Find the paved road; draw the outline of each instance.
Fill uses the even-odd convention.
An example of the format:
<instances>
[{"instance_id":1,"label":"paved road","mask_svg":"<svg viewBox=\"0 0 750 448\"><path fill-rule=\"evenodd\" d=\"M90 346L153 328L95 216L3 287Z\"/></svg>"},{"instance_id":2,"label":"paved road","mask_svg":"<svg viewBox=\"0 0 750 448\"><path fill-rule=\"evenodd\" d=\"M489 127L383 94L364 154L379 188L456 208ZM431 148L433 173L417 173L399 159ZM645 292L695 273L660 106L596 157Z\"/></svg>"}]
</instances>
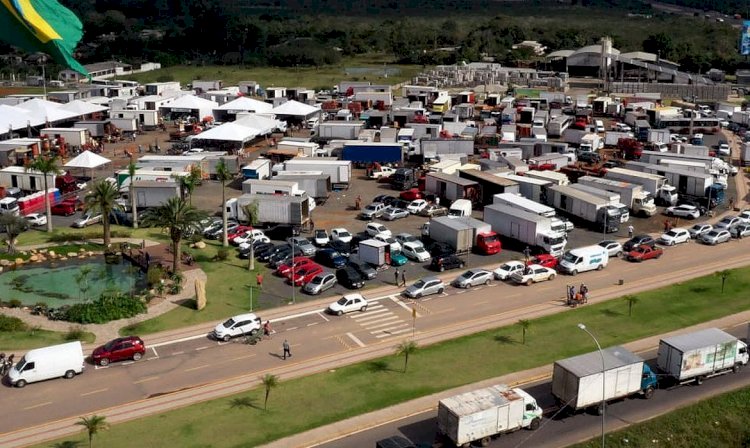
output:
<instances>
[{"instance_id":1,"label":"paved road","mask_svg":"<svg viewBox=\"0 0 750 448\"><path fill-rule=\"evenodd\" d=\"M595 415L583 413L572 416L554 415L554 400L551 394L551 383L547 379L520 386L538 400L539 404L547 411L542 426L536 431L521 430L492 441L489 447L517 447L552 448L563 447L599 436L601 432L601 418ZM659 390L650 401L637 397L611 403L607 408L606 425L608 433L635 423L649 419L673 410L725 392L750 385L750 369L746 368L735 374L729 374L707 380L701 387L688 385L667 390ZM432 443L437 425L435 408L427 411L336 440L315 446L319 448L328 448L371 447L378 440L397 435L403 436L414 442ZM656 348L639 353L651 366L655 366ZM747 325L741 325L728 331L743 339L747 334Z\"/></svg>"},{"instance_id":2,"label":"paved road","mask_svg":"<svg viewBox=\"0 0 750 448\"><path fill-rule=\"evenodd\" d=\"M118 406L137 407L142 414L232 393L255 386L259 375L270 371L286 378L305 375L343 364L392 353L392 347L415 331L418 343L426 344L489 328L510 324L519 320L566 310L562 302L566 282L586 282L590 287L593 301L648 289L724 269L747 264L747 240L712 247L697 246L693 243L669 249L663 258L638 265L615 259L604 271L581 274L576 278L564 277L529 287L497 283L468 290L447 289L443 295L424 298L417 302L405 300L392 292L371 300L367 312L338 317L325 315L320 302L307 304L307 311L283 316L284 310L277 311L278 318L271 317L276 333L271 340L252 347L235 342L221 343L206 338L209 326L151 346L146 357L138 363L123 363L104 368L89 367L84 374L72 380L57 380L29 385L23 389L7 388L0 399L0 432L4 433L92 412L105 413L113 423L131 416ZM13 434L0 434L0 445L9 446L35 433L37 438L42 432L36 428ZM294 357L286 362L279 359L283 338L289 339ZM696 263L695 250L707 255L704 262ZM412 306L417 310L416 327L412 329ZM49 434L49 437L64 434L67 429ZM621 278L625 286L617 285Z\"/></svg>"}]
</instances>

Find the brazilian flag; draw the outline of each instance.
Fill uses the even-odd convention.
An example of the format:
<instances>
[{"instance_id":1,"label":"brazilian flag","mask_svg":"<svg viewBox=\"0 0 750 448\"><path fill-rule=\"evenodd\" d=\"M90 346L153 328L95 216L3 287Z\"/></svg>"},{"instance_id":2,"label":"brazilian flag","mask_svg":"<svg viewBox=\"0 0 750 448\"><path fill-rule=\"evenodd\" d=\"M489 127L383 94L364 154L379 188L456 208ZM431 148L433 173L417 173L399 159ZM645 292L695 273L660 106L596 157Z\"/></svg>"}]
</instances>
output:
<instances>
[{"instance_id":1,"label":"brazilian flag","mask_svg":"<svg viewBox=\"0 0 750 448\"><path fill-rule=\"evenodd\" d=\"M58 63L87 76L88 72L79 62L75 60L72 54L83 33L82 24L75 14L55 0L0 0L0 39L10 44L31 52L43 52L49 54Z\"/></svg>"}]
</instances>

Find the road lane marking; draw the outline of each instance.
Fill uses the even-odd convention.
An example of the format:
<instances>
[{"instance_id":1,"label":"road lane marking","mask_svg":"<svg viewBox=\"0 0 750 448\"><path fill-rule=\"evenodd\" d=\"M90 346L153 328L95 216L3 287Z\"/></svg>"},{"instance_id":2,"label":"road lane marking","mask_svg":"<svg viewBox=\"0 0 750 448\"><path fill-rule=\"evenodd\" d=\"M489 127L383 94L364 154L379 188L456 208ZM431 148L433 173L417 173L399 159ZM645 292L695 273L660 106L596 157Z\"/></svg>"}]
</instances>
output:
<instances>
[{"instance_id":1,"label":"road lane marking","mask_svg":"<svg viewBox=\"0 0 750 448\"><path fill-rule=\"evenodd\" d=\"M208 364L205 365L203 365L187 369L183 370L186 372L188 372L198 370L209 367L211 366Z\"/></svg>"},{"instance_id":2,"label":"road lane marking","mask_svg":"<svg viewBox=\"0 0 750 448\"><path fill-rule=\"evenodd\" d=\"M366 345L359 339L353 334L350 332L346 333L346 335L358 345L361 347L365 347Z\"/></svg>"},{"instance_id":3,"label":"road lane marking","mask_svg":"<svg viewBox=\"0 0 750 448\"><path fill-rule=\"evenodd\" d=\"M256 356L255 354L248 354L250 355L245 355L237 357L231 359L232 361L244 359L250 358Z\"/></svg>"},{"instance_id":4,"label":"road lane marking","mask_svg":"<svg viewBox=\"0 0 750 448\"><path fill-rule=\"evenodd\" d=\"M170 354L173 356L180 355L186 353L183 351L177 351L179 352L174 352Z\"/></svg>"},{"instance_id":5,"label":"road lane marking","mask_svg":"<svg viewBox=\"0 0 750 448\"><path fill-rule=\"evenodd\" d=\"M153 377L148 377L141 380L139 380L132 383L134 384L138 384L154 380L161 378L158 376L151 376Z\"/></svg>"},{"instance_id":6,"label":"road lane marking","mask_svg":"<svg viewBox=\"0 0 750 448\"><path fill-rule=\"evenodd\" d=\"M378 339L384 338L403 333L410 331L412 331L412 329L408 324L404 324L404 325L398 327L394 327L393 329L386 331L384 330L382 334L376 335L374 336ZM403 328L403 327L407 327L408 328Z\"/></svg>"},{"instance_id":7,"label":"road lane marking","mask_svg":"<svg viewBox=\"0 0 750 448\"><path fill-rule=\"evenodd\" d=\"M390 333L392 329L393 330L399 329L405 327L410 326L410 324L403 322L402 323L386 328L371 332L374 334L377 333Z\"/></svg>"},{"instance_id":8,"label":"road lane marking","mask_svg":"<svg viewBox=\"0 0 750 448\"><path fill-rule=\"evenodd\" d=\"M369 313L358 318L353 316L351 316L354 321L366 326L367 322L384 318L386 316L396 316L391 312L389 311L384 313L379 313L376 315L369 314Z\"/></svg>"},{"instance_id":9,"label":"road lane marking","mask_svg":"<svg viewBox=\"0 0 750 448\"><path fill-rule=\"evenodd\" d=\"M336 335L332 337L341 344L346 350L350 350L355 349L340 335Z\"/></svg>"},{"instance_id":10,"label":"road lane marking","mask_svg":"<svg viewBox=\"0 0 750 448\"><path fill-rule=\"evenodd\" d=\"M319 316L327 322L330 321L329 319L325 317L325 316L322 312L318 312Z\"/></svg>"},{"instance_id":11,"label":"road lane marking","mask_svg":"<svg viewBox=\"0 0 750 448\"><path fill-rule=\"evenodd\" d=\"M101 389L88 392L80 394L81 397L91 395L98 393L104 392L110 390L107 388L103 388L105 389Z\"/></svg>"},{"instance_id":12,"label":"road lane marking","mask_svg":"<svg viewBox=\"0 0 750 448\"><path fill-rule=\"evenodd\" d=\"M151 345L151 348L164 346L193 340L206 337L206 334L198 334L200 335L191 336L174 340L155 344Z\"/></svg>"},{"instance_id":13,"label":"road lane marking","mask_svg":"<svg viewBox=\"0 0 750 448\"><path fill-rule=\"evenodd\" d=\"M385 326L395 324L394 319L397 321L401 322L401 320L397 317L399 316L393 316L392 318L384 319L385 320L379 322L375 322L374 325L363 326L365 329L370 330ZM387 320L390 322L385 322Z\"/></svg>"},{"instance_id":14,"label":"road lane marking","mask_svg":"<svg viewBox=\"0 0 750 448\"><path fill-rule=\"evenodd\" d=\"M194 350L198 351L203 350L209 348L208 346L201 346L203 347L199 347Z\"/></svg>"},{"instance_id":15,"label":"road lane marking","mask_svg":"<svg viewBox=\"0 0 750 448\"><path fill-rule=\"evenodd\" d=\"M313 326L319 324L319 322L315 322L307 324L307 327Z\"/></svg>"},{"instance_id":16,"label":"road lane marking","mask_svg":"<svg viewBox=\"0 0 750 448\"><path fill-rule=\"evenodd\" d=\"M285 331L290 331L298 329L298 327L292 327L285 329Z\"/></svg>"},{"instance_id":17,"label":"road lane marking","mask_svg":"<svg viewBox=\"0 0 750 448\"><path fill-rule=\"evenodd\" d=\"M465 290L462 290L457 292L456 291L456 295L459 295L464 294L469 291Z\"/></svg>"},{"instance_id":18,"label":"road lane marking","mask_svg":"<svg viewBox=\"0 0 750 448\"><path fill-rule=\"evenodd\" d=\"M46 406L52 404L51 400L50 402L46 402L31 406L23 408L23 410L30 410L41 407Z\"/></svg>"},{"instance_id":19,"label":"road lane marking","mask_svg":"<svg viewBox=\"0 0 750 448\"><path fill-rule=\"evenodd\" d=\"M476 302L473 304L478 305L489 303L489 301L485 300L486 301L482 301Z\"/></svg>"},{"instance_id":20,"label":"road lane marking","mask_svg":"<svg viewBox=\"0 0 750 448\"><path fill-rule=\"evenodd\" d=\"M396 296L394 295L389 296L389 297L392 301L411 313L413 312L413 309L407 305ZM417 316L419 317L418 313Z\"/></svg>"}]
</instances>

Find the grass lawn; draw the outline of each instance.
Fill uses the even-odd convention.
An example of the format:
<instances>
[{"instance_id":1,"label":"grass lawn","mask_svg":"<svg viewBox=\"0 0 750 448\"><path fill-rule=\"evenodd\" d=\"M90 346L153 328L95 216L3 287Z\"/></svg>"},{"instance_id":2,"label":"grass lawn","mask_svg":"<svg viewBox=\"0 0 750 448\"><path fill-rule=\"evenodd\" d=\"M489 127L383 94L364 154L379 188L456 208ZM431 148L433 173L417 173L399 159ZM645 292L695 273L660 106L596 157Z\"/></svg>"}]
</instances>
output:
<instances>
[{"instance_id":1,"label":"grass lawn","mask_svg":"<svg viewBox=\"0 0 750 448\"><path fill-rule=\"evenodd\" d=\"M636 447L662 447L666 448L697 447L745 447L750 446L750 397L750 388L745 388L718 396L677 410L646 422L633 425L623 430L608 434L606 440L607 446L615 448ZM595 448L601 445L600 437L588 442L575 445L572 448Z\"/></svg>"},{"instance_id":2,"label":"grass lawn","mask_svg":"<svg viewBox=\"0 0 750 448\"><path fill-rule=\"evenodd\" d=\"M268 411L262 411L264 391L259 389L118 425L96 436L99 444L113 448L130 446L129 435L138 434L142 446L159 446L168 434L173 444L186 447L211 446L220 447L253 446L328 423L454 387L545 364L595 349L588 335L575 327L583 321L605 347L692 325L750 308L746 292L750 282L750 268L733 270L722 295L719 291L722 280L713 275L637 295L632 317L628 317L628 304L623 300L614 300L532 320L525 345L520 344L521 328L515 325L472 335L422 348L410 358L407 373L402 373L403 359L390 356L298 379L283 382L271 392Z\"/></svg>"},{"instance_id":3,"label":"grass lawn","mask_svg":"<svg viewBox=\"0 0 750 448\"><path fill-rule=\"evenodd\" d=\"M64 343L73 340L80 340L85 343L93 342L95 338L93 333L86 332L76 333L75 335L66 333L37 329L29 329L25 331L0 331L0 346L5 350L23 350ZM71 328L75 328L75 324L71 324Z\"/></svg>"},{"instance_id":4,"label":"grass lawn","mask_svg":"<svg viewBox=\"0 0 750 448\"><path fill-rule=\"evenodd\" d=\"M271 86L284 86L289 87L304 86L310 88L330 88L342 81L369 81L375 84L395 84L412 79L418 73L424 69L420 65L398 65L390 63L391 58L383 55L369 55L344 59L340 64L318 67L250 67L242 68L238 66L174 66L140 74L124 77L143 83L155 82L166 77L179 82L184 86L196 79L211 80L222 80L225 85L236 85L241 81L253 80L260 83L263 88ZM398 73L390 74L387 78L382 75L384 67L390 71L398 69ZM347 68L372 68L372 71L353 70L348 72Z\"/></svg>"}]
</instances>

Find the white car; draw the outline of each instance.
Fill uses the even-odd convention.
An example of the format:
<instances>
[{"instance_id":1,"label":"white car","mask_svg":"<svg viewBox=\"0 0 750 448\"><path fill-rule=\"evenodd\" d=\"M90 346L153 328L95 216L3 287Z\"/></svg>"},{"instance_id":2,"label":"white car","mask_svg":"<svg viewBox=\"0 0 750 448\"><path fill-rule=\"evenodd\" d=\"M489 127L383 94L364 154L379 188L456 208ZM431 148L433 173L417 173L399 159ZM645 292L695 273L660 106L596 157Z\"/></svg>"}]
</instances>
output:
<instances>
[{"instance_id":1,"label":"white car","mask_svg":"<svg viewBox=\"0 0 750 448\"><path fill-rule=\"evenodd\" d=\"M729 156L731 152L730 146L726 143L721 143L718 148L718 152L720 155Z\"/></svg>"},{"instance_id":2,"label":"white car","mask_svg":"<svg viewBox=\"0 0 750 448\"><path fill-rule=\"evenodd\" d=\"M386 228L383 224L377 223L367 223L365 230L366 234L373 237L380 234L389 236L393 236L390 230Z\"/></svg>"},{"instance_id":3,"label":"white car","mask_svg":"<svg viewBox=\"0 0 750 448\"><path fill-rule=\"evenodd\" d=\"M408 217L410 214L409 210L398 208L390 207L379 217L384 220L391 221Z\"/></svg>"},{"instance_id":4,"label":"white car","mask_svg":"<svg viewBox=\"0 0 750 448\"><path fill-rule=\"evenodd\" d=\"M743 223L750 224L750 209L746 209L741 212L738 216Z\"/></svg>"},{"instance_id":5,"label":"white car","mask_svg":"<svg viewBox=\"0 0 750 448\"><path fill-rule=\"evenodd\" d=\"M696 207L692 205L684 204L683 205L671 206L664 211L667 216L673 216L686 218L691 219L695 219L701 216L700 210Z\"/></svg>"},{"instance_id":6,"label":"white car","mask_svg":"<svg viewBox=\"0 0 750 448\"><path fill-rule=\"evenodd\" d=\"M700 241L705 244L711 245L715 245L721 243L727 242L731 239L731 235L729 230L723 229L714 229L704 234L700 237Z\"/></svg>"},{"instance_id":7,"label":"white car","mask_svg":"<svg viewBox=\"0 0 750 448\"><path fill-rule=\"evenodd\" d=\"M409 258L415 260L419 262L425 262L431 259L431 256L421 243L412 242L404 243L401 250L404 255Z\"/></svg>"},{"instance_id":8,"label":"white car","mask_svg":"<svg viewBox=\"0 0 750 448\"><path fill-rule=\"evenodd\" d=\"M98 223L102 221L102 216L100 213L92 214L94 213L85 212L83 216L77 220L72 224L72 227L79 228L84 228L84 227Z\"/></svg>"},{"instance_id":9,"label":"white car","mask_svg":"<svg viewBox=\"0 0 750 448\"><path fill-rule=\"evenodd\" d=\"M236 244L241 245L245 243L251 243L265 236L264 231L257 229L253 229L247 231L241 235L236 237L232 241Z\"/></svg>"},{"instance_id":10,"label":"white car","mask_svg":"<svg viewBox=\"0 0 750 448\"><path fill-rule=\"evenodd\" d=\"M345 295L340 299L328 306L329 313L341 316L345 313L356 311L365 312L368 304L364 297L360 294L351 294Z\"/></svg>"},{"instance_id":11,"label":"white car","mask_svg":"<svg viewBox=\"0 0 750 448\"><path fill-rule=\"evenodd\" d=\"M334 228L331 232L331 241L341 241L345 243L350 243L353 237L351 233L347 229L343 228Z\"/></svg>"},{"instance_id":12,"label":"white car","mask_svg":"<svg viewBox=\"0 0 750 448\"><path fill-rule=\"evenodd\" d=\"M47 219L46 215L38 213L33 213L25 216L26 221L29 226L35 226L33 227L43 226L47 224Z\"/></svg>"},{"instance_id":13,"label":"white car","mask_svg":"<svg viewBox=\"0 0 750 448\"><path fill-rule=\"evenodd\" d=\"M509 279L512 274L523 271L525 264L520 261L508 261L497 268L493 271L495 279L503 281Z\"/></svg>"},{"instance_id":14,"label":"white car","mask_svg":"<svg viewBox=\"0 0 750 448\"><path fill-rule=\"evenodd\" d=\"M557 272L553 269L545 267L540 265L532 264L522 271L517 272L511 275L511 278L515 283L522 284L529 286L534 283L549 280L553 280L556 276Z\"/></svg>"},{"instance_id":15,"label":"white car","mask_svg":"<svg viewBox=\"0 0 750 448\"><path fill-rule=\"evenodd\" d=\"M668 246L672 246L676 244L685 243L689 241L691 237L689 231L683 228L674 228L661 235L658 239L659 242Z\"/></svg>"},{"instance_id":16,"label":"white car","mask_svg":"<svg viewBox=\"0 0 750 448\"><path fill-rule=\"evenodd\" d=\"M492 272L482 269L473 269L465 272L454 280L452 283L455 287L464 288L468 288L481 285L490 285L493 276Z\"/></svg>"},{"instance_id":17,"label":"white car","mask_svg":"<svg viewBox=\"0 0 750 448\"><path fill-rule=\"evenodd\" d=\"M615 257L619 257L623 254L623 249L622 244L617 241L611 240L605 240L598 243L598 245L604 248L608 251L608 256L611 258Z\"/></svg>"},{"instance_id":18,"label":"white car","mask_svg":"<svg viewBox=\"0 0 750 448\"><path fill-rule=\"evenodd\" d=\"M247 334L254 334L261 329L261 319L253 313L248 313L235 316L217 325L213 331L212 334L215 339L227 342L233 337L241 336Z\"/></svg>"},{"instance_id":19,"label":"white car","mask_svg":"<svg viewBox=\"0 0 750 448\"><path fill-rule=\"evenodd\" d=\"M412 214L418 214L424 209L427 207L428 203L426 200L422 199L416 199L418 200L414 200L407 206L407 210Z\"/></svg>"},{"instance_id":20,"label":"white car","mask_svg":"<svg viewBox=\"0 0 750 448\"><path fill-rule=\"evenodd\" d=\"M703 235L713 230L713 226L709 224L696 224L689 228L688 230L690 234L692 239L699 239Z\"/></svg>"},{"instance_id":21,"label":"white car","mask_svg":"<svg viewBox=\"0 0 750 448\"><path fill-rule=\"evenodd\" d=\"M238 246L241 251L249 249L250 246L257 243L270 243L271 241L269 237L265 235L258 235L260 236L256 236L249 240L242 243Z\"/></svg>"},{"instance_id":22,"label":"white car","mask_svg":"<svg viewBox=\"0 0 750 448\"><path fill-rule=\"evenodd\" d=\"M382 233L384 234L378 234L373 237L373 239L389 244L391 252L401 252L402 248L401 244L394 238L389 234Z\"/></svg>"},{"instance_id":23,"label":"white car","mask_svg":"<svg viewBox=\"0 0 750 448\"><path fill-rule=\"evenodd\" d=\"M330 238L326 230L322 229L318 229L314 230L313 243L318 246L322 247L329 243Z\"/></svg>"}]
</instances>

